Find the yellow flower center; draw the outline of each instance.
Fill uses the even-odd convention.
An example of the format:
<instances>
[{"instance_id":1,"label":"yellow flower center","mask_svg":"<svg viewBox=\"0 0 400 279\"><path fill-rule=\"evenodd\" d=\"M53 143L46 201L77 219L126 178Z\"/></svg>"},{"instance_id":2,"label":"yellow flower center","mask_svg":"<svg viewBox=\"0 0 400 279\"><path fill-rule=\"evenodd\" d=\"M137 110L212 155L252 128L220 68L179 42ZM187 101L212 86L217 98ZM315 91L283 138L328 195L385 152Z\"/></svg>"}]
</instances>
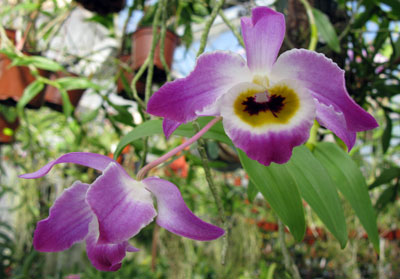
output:
<instances>
[{"instance_id":1,"label":"yellow flower center","mask_svg":"<svg viewBox=\"0 0 400 279\"><path fill-rule=\"evenodd\" d=\"M243 121L254 127L258 127L270 124L287 124L296 113L300 106L300 101L296 92L291 88L285 85L277 85L264 92L260 92L254 89L250 89L240 94L234 102L234 112Z\"/></svg>"}]
</instances>

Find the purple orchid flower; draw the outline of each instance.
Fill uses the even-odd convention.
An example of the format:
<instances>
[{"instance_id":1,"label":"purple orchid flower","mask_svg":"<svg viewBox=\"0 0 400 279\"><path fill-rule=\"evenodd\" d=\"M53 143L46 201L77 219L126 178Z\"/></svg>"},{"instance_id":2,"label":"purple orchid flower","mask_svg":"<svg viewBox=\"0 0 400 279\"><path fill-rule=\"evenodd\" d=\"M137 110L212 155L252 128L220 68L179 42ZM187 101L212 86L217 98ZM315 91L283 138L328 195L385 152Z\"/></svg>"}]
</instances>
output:
<instances>
[{"instance_id":1,"label":"purple orchid flower","mask_svg":"<svg viewBox=\"0 0 400 279\"><path fill-rule=\"evenodd\" d=\"M105 156L97 154L76 152L66 154L49 163L34 173L21 175L20 178L31 179L38 178L47 174L54 165L61 163L73 163L93 168L103 173L90 185L77 181L69 188L65 190L50 209L49 217L38 222L34 235L33 244L36 250L44 252L56 252L68 249L75 243L84 240L86 241L87 255L94 267L103 271L115 271L119 269L126 252L135 252L139 250L129 244L128 240L137 234L157 216L156 223L171 232L189 238L202 241L208 241L218 238L224 234L224 230L218 227L203 221L194 215L186 205L177 187L170 182L154 177L147 178L142 181L134 181L117 162ZM158 215L153 205L152 195L157 199Z\"/></svg>"},{"instance_id":2,"label":"purple orchid flower","mask_svg":"<svg viewBox=\"0 0 400 279\"><path fill-rule=\"evenodd\" d=\"M204 54L199 57L195 68L187 77L170 82L161 87L149 100L147 112L156 116L165 117L163 127L167 138L181 124L191 121L200 116L222 116L224 129L235 145L244 151L251 158L268 166L271 162L284 163L290 159L294 147L305 143L309 136L309 132L315 118L322 125L329 129L345 142L350 150L356 141L356 132L372 129L378 126L376 120L352 100L346 90L344 72L333 61L318 53L303 49L294 49L285 52L277 58L285 33L284 15L266 7L253 8L251 18L245 17L241 19L242 31L246 49L247 63L240 55L230 52L220 51Z\"/></svg>"}]
</instances>

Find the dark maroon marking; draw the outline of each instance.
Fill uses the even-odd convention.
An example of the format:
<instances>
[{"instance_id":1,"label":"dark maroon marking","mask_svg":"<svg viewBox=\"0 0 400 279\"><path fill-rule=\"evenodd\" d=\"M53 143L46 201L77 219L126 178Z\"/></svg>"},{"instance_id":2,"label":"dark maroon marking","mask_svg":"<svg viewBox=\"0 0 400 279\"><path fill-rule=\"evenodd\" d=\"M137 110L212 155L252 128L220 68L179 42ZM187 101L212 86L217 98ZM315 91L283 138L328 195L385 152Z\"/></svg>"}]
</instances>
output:
<instances>
[{"instance_id":1,"label":"dark maroon marking","mask_svg":"<svg viewBox=\"0 0 400 279\"><path fill-rule=\"evenodd\" d=\"M278 117L277 116L276 114L280 112L284 106L283 100L284 102L285 98L279 95L273 95L269 97L269 101L260 103L255 101L255 96L249 97L248 96L246 100L242 102L242 105L246 105L244 111L248 112L250 116L251 115L257 115L261 111L265 112L266 111L270 110L274 116L274 117Z\"/></svg>"}]
</instances>

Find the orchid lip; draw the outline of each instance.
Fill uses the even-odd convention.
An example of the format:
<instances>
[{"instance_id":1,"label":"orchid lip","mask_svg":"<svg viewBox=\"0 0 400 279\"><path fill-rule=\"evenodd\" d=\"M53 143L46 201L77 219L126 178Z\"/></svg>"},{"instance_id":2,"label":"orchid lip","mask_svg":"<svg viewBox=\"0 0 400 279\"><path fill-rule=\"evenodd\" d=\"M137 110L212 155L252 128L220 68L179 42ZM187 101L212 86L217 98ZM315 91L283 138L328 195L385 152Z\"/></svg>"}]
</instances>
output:
<instances>
[{"instance_id":1,"label":"orchid lip","mask_svg":"<svg viewBox=\"0 0 400 279\"><path fill-rule=\"evenodd\" d=\"M299 108L300 104L299 97L294 89L286 85L276 85L263 92L259 92L253 89L249 89L244 91L238 95L234 104L234 112L241 120L254 127L259 127L274 124L286 124L290 122L291 118L295 116Z\"/></svg>"}]
</instances>

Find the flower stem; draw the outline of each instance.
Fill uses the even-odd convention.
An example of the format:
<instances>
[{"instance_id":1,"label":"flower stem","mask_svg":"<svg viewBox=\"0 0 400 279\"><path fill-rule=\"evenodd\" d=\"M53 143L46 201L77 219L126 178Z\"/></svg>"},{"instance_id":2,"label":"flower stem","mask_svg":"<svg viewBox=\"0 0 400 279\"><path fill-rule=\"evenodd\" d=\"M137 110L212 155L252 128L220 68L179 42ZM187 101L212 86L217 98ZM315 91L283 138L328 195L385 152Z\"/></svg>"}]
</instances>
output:
<instances>
[{"instance_id":1,"label":"flower stem","mask_svg":"<svg viewBox=\"0 0 400 279\"><path fill-rule=\"evenodd\" d=\"M288 250L286 246L284 226L282 222L278 216L278 223L279 241L281 246L281 250L284 258L284 263L285 267L291 274L293 279L301 279L301 277L298 269L290 255Z\"/></svg>"},{"instance_id":2,"label":"flower stem","mask_svg":"<svg viewBox=\"0 0 400 279\"><path fill-rule=\"evenodd\" d=\"M202 159L203 167L207 181L215 202L217 207L219 218L222 226L225 231L225 233L222 238L223 242L222 244L221 259L221 264L224 265L225 263L226 254L228 246L228 227L225 216L224 208L220 197L214 183L211 172L208 162L208 159L205 147L205 142L203 139L199 139L198 144L198 150ZM195 120L194 125L195 129L199 130L199 124Z\"/></svg>"},{"instance_id":3,"label":"flower stem","mask_svg":"<svg viewBox=\"0 0 400 279\"><path fill-rule=\"evenodd\" d=\"M315 21L314 14L313 16L312 8L307 0L300 0L304 6L306 10L309 21L311 31L310 36L310 41L308 49L313 51L317 48L316 47L318 40L318 32L317 27Z\"/></svg>"},{"instance_id":4,"label":"flower stem","mask_svg":"<svg viewBox=\"0 0 400 279\"><path fill-rule=\"evenodd\" d=\"M221 0L215 5L208 20L205 25L204 30L200 39L200 46L198 51L196 55L196 57L200 56L204 51L206 46L207 41L209 32L213 23L215 19L222 7L225 1L223 0Z\"/></svg>"},{"instance_id":5,"label":"flower stem","mask_svg":"<svg viewBox=\"0 0 400 279\"><path fill-rule=\"evenodd\" d=\"M245 45L242 37L237 29L230 21L226 16L222 10L221 11L220 9L219 14L225 23L231 30L238 41L243 48L245 48Z\"/></svg>"},{"instance_id":6,"label":"flower stem","mask_svg":"<svg viewBox=\"0 0 400 279\"><path fill-rule=\"evenodd\" d=\"M200 154L202 160L203 166L204 172L205 170L206 179L216 204L220 221L225 232L222 241L221 262L223 266L225 263L225 259L228 246L228 226L226 222L225 217L224 209L222 203L215 186L213 180L211 173L205 148L205 144L204 140L200 139L198 143L198 150ZM198 51L195 57L199 57L204 51L206 46L209 33L212 25L214 21L222 7L225 1L221 0L213 7L210 17L206 23L200 40L200 46ZM194 125L195 129L199 130L199 125L195 120L193 126Z\"/></svg>"},{"instance_id":7,"label":"flower stem","mask_svg":"<svg viewBox=\"0 0 400 279\"><path fill-rule=\"evenodd\" d=\"M139 171L137 175L137 179L140 181L144 178L148 171L170 158L181 151L188 146L189 146L199 139L202 135L208 131L213 125L222 119L221 117L217 117L212 120L204 127L200 130L191 138L182 144L168 152L159 158L155 160L148 164Z\"/></svg>"}]
</instances>

